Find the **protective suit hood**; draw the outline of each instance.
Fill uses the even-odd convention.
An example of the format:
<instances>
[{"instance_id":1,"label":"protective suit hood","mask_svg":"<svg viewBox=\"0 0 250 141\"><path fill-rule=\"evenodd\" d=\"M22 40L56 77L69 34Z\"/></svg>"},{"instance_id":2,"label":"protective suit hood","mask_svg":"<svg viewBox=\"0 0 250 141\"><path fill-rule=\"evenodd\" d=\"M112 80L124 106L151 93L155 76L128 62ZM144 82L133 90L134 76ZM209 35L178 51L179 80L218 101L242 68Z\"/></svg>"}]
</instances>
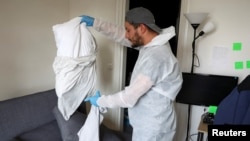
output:
<instances>
[{"instance_id":1,"label":"protective suit hood","mask_svg":"<svg viewBox=\"0 0 250 141\"><path fill-rule=\"evenodd\" d=\"M159 35L152 39L152 41L144 46L144 47L153 46L157 46L155 45L160 46L166 44L170 39L176 35L175 32L175 28L172 26L169 27L164 29L163 29L161 33Z\"/></svg>"}]
</instances>

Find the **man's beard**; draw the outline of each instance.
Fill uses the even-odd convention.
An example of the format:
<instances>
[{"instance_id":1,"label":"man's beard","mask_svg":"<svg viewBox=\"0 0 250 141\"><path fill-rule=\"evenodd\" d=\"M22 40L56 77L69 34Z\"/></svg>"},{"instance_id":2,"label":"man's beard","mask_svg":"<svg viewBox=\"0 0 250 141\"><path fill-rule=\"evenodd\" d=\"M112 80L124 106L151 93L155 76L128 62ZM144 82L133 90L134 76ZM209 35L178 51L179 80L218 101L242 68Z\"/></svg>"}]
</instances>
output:
<instances>
[{"instance_id":1,"label":"man's beard","mask_svg":"<svg viewBox=\"0 0 250 141\"><path fill-rule=\"evenodd\" d=\"M136 32L135 35L133 39L134 39L132 43L132 46L130 47L134 48L139 47L144 45L142 41L141 35L140 37Z\"/></svg>"}]
</instances>

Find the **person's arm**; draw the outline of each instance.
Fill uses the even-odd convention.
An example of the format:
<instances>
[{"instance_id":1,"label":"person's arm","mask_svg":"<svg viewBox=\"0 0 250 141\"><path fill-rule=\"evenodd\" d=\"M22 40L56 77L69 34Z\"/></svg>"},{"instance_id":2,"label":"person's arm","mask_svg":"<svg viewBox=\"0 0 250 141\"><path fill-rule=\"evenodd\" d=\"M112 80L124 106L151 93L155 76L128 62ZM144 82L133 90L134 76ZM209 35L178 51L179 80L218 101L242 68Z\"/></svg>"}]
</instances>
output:
<instances>
[{"instance_id":1,"label":"person's arm","mask_svg":"<svg viewBox=\"0 0 250 141\"><path fill-rule=\"evenodd\" d=\"M94 29L103 34L110 39L115 40L115 42L117 42L125 46L130 47L131 45L130 41L125 38L125 34L126 32L124 27L111 23L110 23L106 21L104 21L99 18L95 18L93 26Z\"/></svg>"},{"instance_id":2,"label":"person's arm","mask_svg":"<svg viewBox=\"0 0 250 141\"><path fill-rule=\"evenodd\" d=\"M96 102L98 106L103 107L109 108L128 107L133 107L142 95L144 95L153 85L153 83L148 76L141 74L142 75L138 75L136 79L127 87L124 90L114 94L108 95L102 95L102 96L98 98Z\"/></svg>"},{"instance_id":3,"label":"person's arm","mask_svg":"<svg viewBox=\"0 0 250 141\"><path fill-rule=\"evenodd\" d=\"M124 27L119 26L105 21L100 20L102 19L91 17L92 16L82 15L81 18L80 24L85 23L87 26L92 27L97 31L103 34L110 39L113 39L114 41L119 43L127 47L131 47L131 42L125 38L125 34L126 32L124 28Z\"/></svg>"}]
</instances>

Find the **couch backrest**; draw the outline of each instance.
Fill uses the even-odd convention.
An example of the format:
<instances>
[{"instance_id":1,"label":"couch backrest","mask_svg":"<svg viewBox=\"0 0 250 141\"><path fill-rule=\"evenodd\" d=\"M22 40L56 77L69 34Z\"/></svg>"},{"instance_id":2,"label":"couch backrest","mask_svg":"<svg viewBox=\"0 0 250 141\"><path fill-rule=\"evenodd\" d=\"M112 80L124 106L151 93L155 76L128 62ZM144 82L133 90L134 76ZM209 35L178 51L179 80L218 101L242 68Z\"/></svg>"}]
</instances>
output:
<instances>
[{"instance_id":1,"label":"couch backrest","mask_svg":"<svg viewBox=\"0 0 250 141\"><path fill-rule=\"evenodd\" d=\"M55 92L55 89L50 89L52 90L49 90L28 95L11 99L3 101L0 101L0 140L6 141L22 133L33 129L39 126L49 122L55 119L55 118L52 112L53 108L57 105L57 96Z\"/></svg>"}]
</instances>

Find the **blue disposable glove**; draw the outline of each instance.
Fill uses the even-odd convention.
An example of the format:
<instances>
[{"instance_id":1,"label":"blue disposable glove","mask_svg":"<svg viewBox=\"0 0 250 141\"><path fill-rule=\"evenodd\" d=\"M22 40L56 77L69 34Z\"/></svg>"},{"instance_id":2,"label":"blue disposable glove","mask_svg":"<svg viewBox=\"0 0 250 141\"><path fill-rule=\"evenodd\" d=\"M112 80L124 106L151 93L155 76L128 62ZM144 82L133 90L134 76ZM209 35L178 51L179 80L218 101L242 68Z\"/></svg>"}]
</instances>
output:
<instances>
[{"instance_id":1,"label":"blue disposable glove","mask_svg":"<svg viewBox=\"0 0 250 141\"><path fill-rule=\"evenodd\" d=\"M98 99L100 96L100 92L98 91L97 90L94 96L91 96L87 98L84 100L85 102L90 101L91 104L97 107L99 107L97 103L96 103Z\"/></svg>"},{"instance_id":2,"label":"blue disposable glove","mask_svg":"<svg viewBox=\"0 0 250 141\"><path fill-rule=\"evenodd\" d=\"M80 22L81 23L85 22L87 26L93 26L94 20L94 18L89 16L83 15L79 17L83 17L82 18Z\"/></svg>"}]
</instances>

